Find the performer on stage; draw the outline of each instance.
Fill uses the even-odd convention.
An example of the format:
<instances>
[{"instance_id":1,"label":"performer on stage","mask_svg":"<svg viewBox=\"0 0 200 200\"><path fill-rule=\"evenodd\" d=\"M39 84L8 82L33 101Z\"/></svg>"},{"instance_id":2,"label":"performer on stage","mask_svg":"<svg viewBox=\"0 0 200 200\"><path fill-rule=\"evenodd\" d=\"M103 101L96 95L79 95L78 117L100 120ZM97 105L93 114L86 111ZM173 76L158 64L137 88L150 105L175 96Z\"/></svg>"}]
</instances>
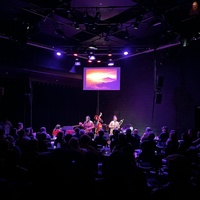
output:
<instances>
[{"instance_id":1,"label":"performer on stage","mask_svg":"<svg viewBox=\"0 0 200 200\"><path fill-rule=\"evenodd\" d=\"M99 130L102 129L102 125L103 121L101 117L102 115L101 111L100 114L101 115L96 115L94 116L94 120L95 134L98 134Z\"/></svg>"},{"instance_id":2,"label":"performer on stage","mask_svg":"<svg viewBox=\"0 0 200 200\"><path fill-rule=\"evenodd\" d=\"M112 136L113 134L113 130L117 130L120 129L120 125L116 115L115 116L114 114L113 119L109 124L110 131L109 136Z\"/></svg>"},{"instance_id":3,"label":"performer on stage","mask_svg":"<svg viewBox=\"0 0 200 200\"><path fill-rule=\"evenodd\" d=\"M80 129L84 129L84 126L82 122L78 122L80 123L78 125L74 125L73 128L74 131L77 127L80 131Z\"/></svg>"},{"instance_id":4,"label":"performer on stage","mask_svg":"<svg viewBox=\"0 0 200 200\"><path fill-rule=\"evenodd\" d=\"M90 118L90 116L86 116L85 120L83 124L84 129L86 133L91 132L93 132L94 127L94 123Z\"/></svg>"},{"instance_id":5,"label":"performer on stage","mask_svg":"<svg viewBox=\"0 0 200 200\"><path fill-rule=\"evenodd\" d=\"M54 128L52 132L53 139L55 139L59 131L61 131L61 127L60 124L57 124Z\"/></svg>"}]
</instances>

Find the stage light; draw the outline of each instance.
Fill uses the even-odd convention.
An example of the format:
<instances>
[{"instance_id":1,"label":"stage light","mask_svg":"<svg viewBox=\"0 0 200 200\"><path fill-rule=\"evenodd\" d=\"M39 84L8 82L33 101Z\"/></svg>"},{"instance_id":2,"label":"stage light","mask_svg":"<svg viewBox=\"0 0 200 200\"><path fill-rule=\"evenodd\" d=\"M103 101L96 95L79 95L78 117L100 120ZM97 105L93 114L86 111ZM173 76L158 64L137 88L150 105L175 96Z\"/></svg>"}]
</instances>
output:
<instances>
[{"instance_id":1,"label":"stage light","mask_svg":"<svg viewBox=\"0 0 200 200\"><path fill-rule=\"evenodd\" d=\"M75 21L74 24L75 29L78 30L80 29L80 27L78 23L78 22Z\"/></svg>"},{"instance_id":2,"label":"stage light","mask_svg":"<svg viewBox=\"0 0 200 200\"><path fill-rule=\"evenodd\" d=\"M114 61L111 59L109 59L108 62L108 66L113 66L114 65Z\"/></svg>"},{"instance_id":3,"label":"stage light","mask_svg":"<svg viewBox=\"0 0 200 200\"><path fill-rule=\"evenodd\" d=\"M126 49L123 53L124 55L128 55L129 53Z\"/></svg>"},{"instance_id":4,"label":"stage light","mask_svg":"<svg viewBox=\"0 0 200 200\"><path fill-rule=\"evenodd\" d=\"M96 58L93 52L89 52L88 57L89 60L95 60Z\"/></svg>"},{"instance_id":5,"label":"stage light","mask_svg":"<svg viewBox=\"0 0 200 200\"><path fill-rule=\"evenodd\" d=\"M182 35L181 42L181 43L183 47L187 47L189 45L189 41L187 37L183 36Z\"/></svg>"},{"instance_id":6,"label":"stage light","mask_svg":"<svg viewBox=\"0 0 200 200\"><path fill-rule=\"evenodd\" d=\"M112 57L113 53L112 55L112 50L110 46L108 49L108 54L107 55L108 57Z\"/></svg>"},{"instance_id":7,"label":"stage light","mask_svg":"<svg viewBox=\"0 0 200 200\"><path fill-rule=\"evenodd\" d=\"M62 55L61 52L57 51L59 52L56 52L57 57L58 56L61 56Z\"/></svg>"},{"instance_id":8,"label":"stage light","mask_svg":"<svg viewBox=\"0 0 200 200\"><path fill-rule=\"evenodd\" d=\"M88 48L92 50L97 50L98 48L94 45L90 45Z\"/></svg>"},{"instance_id":9,"label":"stage light","mask_svg":"<svg viewBox=\"0 0 200 200\"><path fill-rule=\"evenodd\" d=\"M80 66L81 64L80 60L77 58L75 60L75 66Z\"/></svg>"}]
</instances>

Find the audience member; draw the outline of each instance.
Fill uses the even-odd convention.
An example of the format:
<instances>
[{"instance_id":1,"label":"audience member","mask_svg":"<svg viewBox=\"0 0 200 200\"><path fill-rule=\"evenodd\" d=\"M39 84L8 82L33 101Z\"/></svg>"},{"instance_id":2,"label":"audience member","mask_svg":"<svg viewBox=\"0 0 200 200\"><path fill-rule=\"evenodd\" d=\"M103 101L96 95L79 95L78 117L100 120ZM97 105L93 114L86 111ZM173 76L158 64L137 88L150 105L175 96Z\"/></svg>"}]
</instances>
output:
<instances>
[{"instance_id":1,"label":"audience member","mask_svg":"<svg viewBox=\"0 0 200 200\"><path fill-rule=\"evenodd\" d=\"M139 134L139 130L138 129L134 129L133 131L133 135L135 139L135 149L140 149L140 144L141 136Z\"/></svg>"},{"instance_id":2,"label":"audience member","mask_svg":"<svg viewBox=\"0 0 200 200\"><path fill-rule=\"evenodd\" d=\"M141 137L141 138L140 142L142 142L146 139L148 139L149 134L153 132L151 128L152 127L146 127L145 131Z\"/></svg>"},{"instance_id":3,"label":"audience member","mask_svg":"<svg viewBox=\"0 0 200 200\"><path fill-rule=\"evenodd\" d=\"M177 134L176 130L170 130L169 137L166 142L165 155L166 156L173 154L175 154L179 153L179 143Z\"/></svg>"},{"instance_id":4,"label":"audience member","mask_svg":"<svg viewBox=\"0 0 200 200\"><path fill-rule=\"evenodd\" d=\"M111 154L108 158L106 166L104 169L104 177L105 177L102 185L103 189L101 193L101 198L105 197L105 196L109 198L119 198L119 196L123 197L124 198L128 198L136 196L140 197L142 199L147 200L149 196L149 189L147 183L147 179L145 175L133 162L130 158L124 151L118 150L111 153ZM110 192L108 193L107 191L108 187Z\"/></svg>"},{"instance_id":5,"label":"audience member","mask_svg":"<svg viewBox=\"0 0 200 200\"><path fill-rule=\"evenodd\" d=\"M107 146L107 140L104 135L105 135L105 133L103 129L100 129L97 136L96 136L94 140L97 144L97 145L101 145L103 148L103 146Z\"/></svg>"},{"instance_id":6,"label":"audience member","mask_svg":"<svg viewBox=\"0 0 200 200\"><path fill-rule=\"evenodd\" d=\"M169 137L169 133L168 128L167 126L163 126L161 129L161 132L158 136L157 147L161 149L165 148L166 146L166 142Z\"/></svg>"},{"instance_id":7,"label":"audience member","mask_svg":"<svg viewBox=\"0 0 200 200\"><path fill-rule=\"evenodd\" d=\"M139 155L140 160L142 160L142 162L148 162L152 164L153 166L155 163L154 164L155 160L155 154L156 156L155 152L157 151L156 143L154 139L155 138L155 134L152 132L149 133L147 130L148 134L149 135L145 136L145 140L144 137L140 145L141 147L141 153Z\"/></svg>"},{"instance_id":8,"label":"audience member","mask_svg":"<svg viewBox=\"0 0 200 200\"><path fill-rule=\"evenodd\" d=\"M54 145L56 148L60 148L64 146L62 145L64 145L66 141L65 140L65 136L64 132L60 130L57 134L56 137L55 142L54 140Z\"/></svg>"},{"instance_id":9,"label":"audience member","mask_svg":"<svg viewBox=\"0 0 200 200\"><path fill-rule=\"evenodd\" d=\"M125 137L126 143L129 144L127 143L131 144L132 149L132 153L134 153L136 148L135 146L136 140L134 136L132 135L132 131L129 127L127 130L126 128Z\"/></svg>"},{"instance_id":10,"label":"audience member","mask_svg":"<svg viewBox=\"0 0 200 200\"><path fill-rule=\"evenodd\" d=\"M13 125L10 120L6 117L5 116L4 120L1 121L0 124L1 129L4 129L5 130L5 134L7 135L10 134L10 131L13 127Z\"/></svg>"}]
</instances>

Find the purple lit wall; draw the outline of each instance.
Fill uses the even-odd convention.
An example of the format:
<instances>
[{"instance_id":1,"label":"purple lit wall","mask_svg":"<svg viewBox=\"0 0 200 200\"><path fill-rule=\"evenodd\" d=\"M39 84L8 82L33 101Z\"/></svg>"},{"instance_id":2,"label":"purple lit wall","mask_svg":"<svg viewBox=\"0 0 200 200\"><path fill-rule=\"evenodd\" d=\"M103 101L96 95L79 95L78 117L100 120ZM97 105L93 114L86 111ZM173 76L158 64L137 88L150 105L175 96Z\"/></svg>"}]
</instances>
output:
<instances>
[{"instance_id":1,"label":"purple lit wall","mask_svg":"<svg viewBox=\"0 0 200 200\"><path fill-rule=\"evenodd\" d=\"M108 121L111 119L113 114L117 114L119 119L124 119L124 125L128 124L132 124L134 128L139 128L141 135L144 131L146 126L151 126L157 135L160 131L161 126L166 125L171 129L175 129L180 133L186 131L190 128L200 128L196 125L200 123L198 111L196 111L196 107L200 104L200 95L199 91L200 85L199 74L200 76L199 60L200 52L195 50L198 45L192 45L185 49L181 46L157 52L156 59L156 73L164 78L164 82L160 91L162 98L161 102L155 104L154 93L154 86L155 82L154 78L155 66L154 59L155 57L153 53L149 54L145 54L126 60L121 61L120 66L122 66L121 81L121 92L100 92L100 110L104 110L104 118Z\"/></svg>"}]
</instances>

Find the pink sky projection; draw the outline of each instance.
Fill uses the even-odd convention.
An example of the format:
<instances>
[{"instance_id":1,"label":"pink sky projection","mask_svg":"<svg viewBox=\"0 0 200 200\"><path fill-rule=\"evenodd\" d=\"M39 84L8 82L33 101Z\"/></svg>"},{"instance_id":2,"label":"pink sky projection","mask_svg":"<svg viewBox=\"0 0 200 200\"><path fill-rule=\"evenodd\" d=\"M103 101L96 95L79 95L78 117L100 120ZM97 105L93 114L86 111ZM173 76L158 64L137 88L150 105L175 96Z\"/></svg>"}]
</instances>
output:
<instances>
[{"instance_id":1,"label":"pink sky projection","mask_svg":"<svg viewBox=\"0 0 200 200\"><path fill-rule=\"evenodd\" d=\"M83 87L84 90L120 90L120 68L118 67L102 67L100 68L84 68Z\"/></svg>"}]
</instances>

